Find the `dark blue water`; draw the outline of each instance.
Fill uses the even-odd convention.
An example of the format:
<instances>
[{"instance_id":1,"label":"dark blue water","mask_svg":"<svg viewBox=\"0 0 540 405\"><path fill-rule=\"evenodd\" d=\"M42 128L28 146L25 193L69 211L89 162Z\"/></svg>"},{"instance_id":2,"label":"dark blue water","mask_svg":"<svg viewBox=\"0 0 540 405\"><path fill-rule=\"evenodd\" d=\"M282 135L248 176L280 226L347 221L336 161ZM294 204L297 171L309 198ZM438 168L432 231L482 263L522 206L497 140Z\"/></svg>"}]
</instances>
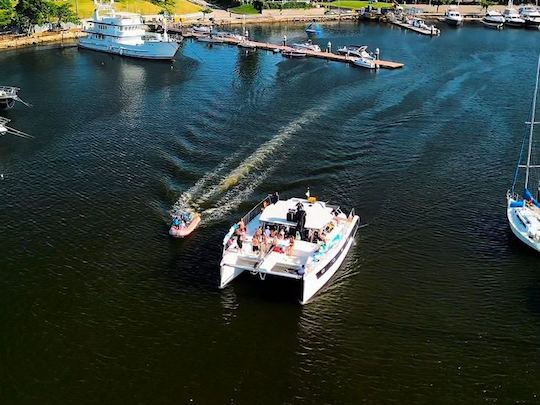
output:
<instances>
[{"instance_id":1,"label":"dark blue water","mask_svg":"<svg viewBox=\"0 0 540 405\"><path fill-rule=\"evenodd\" d=\"M271 53L246 54L232 47L186 42L173 65L131 60L69 48L24 50L0 53L0 83L19 86L31 109L20 106L4 114L16 128L35 135L34 139L0 138L0 247L0 320L2 327L0 357L0 403L361 403L537 403L540 392L540 272L537 255L514 240L507 227L504 205L528 116L540 39L537 32L515 30L493 31L479 28L445 29L440 38L428 38L386 26L343 24L324 27L320 45L366 44L381 49L382 58L406 63L403 70L371 72L320 60L285 60ZM223 292L217 288L222 237L232 223L267 193L278 189L284 197L303 195L308 185L313 194L359 212L366 226L332 284L308 306L299 306L295 289L286 282L242 276ZM194 206L204 212L205 224L189 239L177 241L167 237L168 210L177 202ZM272 25L250 29L257 38L272 41L304 39L303 26Z\"/></svg>"}]
</instances>

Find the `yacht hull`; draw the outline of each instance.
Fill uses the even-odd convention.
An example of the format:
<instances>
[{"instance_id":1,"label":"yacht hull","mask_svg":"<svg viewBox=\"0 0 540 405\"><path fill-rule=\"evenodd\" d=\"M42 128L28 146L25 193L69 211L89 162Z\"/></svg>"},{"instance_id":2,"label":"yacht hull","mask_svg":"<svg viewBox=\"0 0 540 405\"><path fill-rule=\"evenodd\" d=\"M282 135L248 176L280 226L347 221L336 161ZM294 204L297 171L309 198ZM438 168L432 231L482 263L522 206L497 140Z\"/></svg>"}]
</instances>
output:
<instances>
[{"instance_id":1,"label":"yacht hull","mask_svg":"<svg viewBox=\"0 0 540 405\"><path fill-rule=\"evenodd\" d=\"M527 236L527 228L523 224L518 217L516 213L516 209L511 207L508 203L507 212L507 216L510 228L515 236L521 241L528 246L537 251L540 252L540 243L534 241Z\"/></svg>"},{"instance_id":2,"label":"yacht hull","mask_svg":"<svg viewBox=\"0 0 540 405\"><path fill-rule=\"evenodd\" d=\"M304 275L303 282L303 293L301 303L303 305L307 304L312 298L316 294L326 285L341 266L349 251L354 241L359 224L359 218L355 217L347 235L347 239L337 255L332 259L328 265L317 271Z\"/></svg>"},{"instance_id":3,"label":"yacht hull","mask_svg":"<svg viewBox=\"0 0 540 405\"><path fill-rule=\"evenodd\" d=\"M444 19L446 23L452 26L459 26L463 24L463 20L461 19L457 19L445 17L447 18Z\"/></svg>"},{"instance_id":4,"label":"yacht hull","mask_svg":"<svg viewBox=\"0 0 540 405\"><path fill-rule=\"evenodd\" d=\"M88 38L82 38L79 42L79 47L86 49L129 57L142 59L161 60L172 60L179 48L179 44L175 42L152 42L141 45L111 44L113 43L101 43Z\"/></svg>"}]
</instances>

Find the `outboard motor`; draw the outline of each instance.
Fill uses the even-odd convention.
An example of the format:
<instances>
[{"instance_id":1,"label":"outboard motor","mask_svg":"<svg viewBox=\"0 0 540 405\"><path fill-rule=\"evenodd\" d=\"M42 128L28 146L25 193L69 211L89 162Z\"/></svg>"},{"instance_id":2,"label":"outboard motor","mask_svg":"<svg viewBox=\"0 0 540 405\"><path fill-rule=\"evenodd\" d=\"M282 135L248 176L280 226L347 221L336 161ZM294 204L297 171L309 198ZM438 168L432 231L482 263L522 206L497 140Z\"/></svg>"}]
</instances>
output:
<instances>
[{"instance_id":1,"label":"outboard motor","mask_svg":"<svg viewBox=\"0 0 540 405\"><path fill-rule=\"evenodd\" d=\"M304 233L304 229L306 218L306 212L302 209L298 209L297 214L297 224L296 229L302 236Z\"/></svg>"}]
</instances>

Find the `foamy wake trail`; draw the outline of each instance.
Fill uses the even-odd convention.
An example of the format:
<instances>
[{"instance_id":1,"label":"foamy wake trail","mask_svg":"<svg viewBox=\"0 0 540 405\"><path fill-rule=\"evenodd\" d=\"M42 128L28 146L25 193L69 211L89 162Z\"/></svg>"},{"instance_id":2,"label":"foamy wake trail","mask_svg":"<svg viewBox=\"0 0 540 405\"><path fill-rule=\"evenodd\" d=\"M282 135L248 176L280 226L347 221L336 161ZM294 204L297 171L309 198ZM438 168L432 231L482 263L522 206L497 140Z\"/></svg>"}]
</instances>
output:
<instances>
[{"instance_id":1,"label":"foamy wake trail","mask_svg":"<svg viewBox=\"0 0 540 405\"><path fill-rule=\"evenodd\" d=\"M276 151L306 124L317 117L321 112L321 108L312 108L284 127L272 138L258 148L227 175L223 175L224 170L233 157L226 160L213 171L207 174L188 190L181 195L170 211L172 216L187 210L195 211L201 213L204 222L209 222L217 220L235 208L243 201L260 185L282 160L284 153L280 156L275 156ZM201 206L214 200L218 201L212 207L202 210Z\"/></svg>"}]
</instances>

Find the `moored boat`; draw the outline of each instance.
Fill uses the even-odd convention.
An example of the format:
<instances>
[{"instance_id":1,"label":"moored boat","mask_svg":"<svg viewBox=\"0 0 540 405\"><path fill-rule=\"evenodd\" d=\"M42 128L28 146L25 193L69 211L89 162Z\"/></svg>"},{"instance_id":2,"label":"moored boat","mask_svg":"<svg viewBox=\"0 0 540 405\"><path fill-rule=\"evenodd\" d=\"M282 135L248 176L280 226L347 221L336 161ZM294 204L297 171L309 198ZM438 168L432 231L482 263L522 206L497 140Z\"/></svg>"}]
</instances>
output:
<instances>
[{"instance_id":1,"label":"moored boat","mask_svg":"<svg viewBox=\"0 0 540 405\"><path fill-rule=\"evenodd\" d=\"M513 6L512 0L509 0L507 8L503 11L503 16L505 20L505 25L516 28L521 28L525 26L525 21L518 12Z\"/></svg>"},{"instance_id":2,"label":"moored boat","mask_svg":"<svg viewBox=\"0 0 540 405\"><path fill-rule=\"evenodd\" d=\"M310 40L307 41L303 43L296 43L292 44L292 47L298 50L306 50L318 52L321 52L321 48L316 44L315 44Z\"/></svg>"},{"instance_id":3,"label":"moored boat","mask_svg":"<svg viewBox=\"0 0 540 405\"><path fill-rule=\"evenodd\" d=\"M525 27L529 29L540 29L540 12L538 8L534 6L524 6L519 8L519 12L521 16L525 22Z\"/></svg>"},{"instance_id":4,"label":"moored boat","mask_svg":"<svg viewBox=\"0 0 540 405\"><path fill-rule=\"evenodd\" d=\"M503 15L497 11L495 10L488 10L482 20L484 23L489 24L498 25L503 24L505 23L505 19Z\"/></svg>"},{"instance_id":5,"label":"moored boat","mask_svg":"<svg viewBox=\"0 0 540 405\"><path fill-rule=\"evenodd\" d=\"M360 67L370 69L376 69L377 65L376 64L375 58L371 57L357 57L353 62L354 65Z\"/></svg>"},{"instance_id":6,"label":"moored boat","mask_svg":"<svg viewBox=\"0 0 540 405\"><path fill-rule=\"evenodd\" d=\"M313 22L309 24L308 25L305 29L305 31L308 35L311 34L320 34L322 31L320 25L314 22Z\"/></svg>"},{"instance_id":7,"label":"moored boat","mask_svg":"<svg viewBox=\"0 0 540 405\"><path fill-rule=\"evenodd\" d=\"M193 214L186 212L174 216L168 234L176 238L181 238L185 237L189 235L199 226L201 219L200 214Z\"/></svg>"},{"instance_id":8,"label":"moored boat","mask_svg":"<svg viewBox=\"0 0 540 405\"><path fill-rule=\"evenodd\" d=\"M303 58L307 56L307 54L304 50L294 49L290 49L288 50L284 50L281 52L282 56L289 58Z\"/></svg>"},{"instance_id":9,"label":"moored boat","mask_svg":"<svg viewBox=\"0 0 540 405\"><path fill-rule=\"evenodd\" d=\"M538 173L539 166L540 161L534 159L538 154L533 150L534 140L534 130L536 115L536 107L540 75L540 57L539 55L536 73L536 81L531 110L531 120L526 124L530 126L527 134L528 140L527 154L525 163L522 163L523 146L527 144L524 140L513 181L512 187L507 193L507 217L510 228L516 237L524 243L537 251L540 251L540 182L538 186L538 193L536 199L529 190L529 184L534 184L532 177L533 172ZM520 169L525 169L524 189L522 197L516 191ZM540 179L536 178L534 180L538 181Z\"/></svg>"},{"instance_id":10,"label":"moored boat","mask_svg":"<svg viewBox=\"0 0 540 405\"><path fill-rule=\"evenodd\" d=\"M444 17L444 21L448 24L454 26L458 26L463 24L463 18L459 11L455 7L451 6L445 13Z\"/></svg>"},{"instance_id":11,"label":"moored boat","mask_svg":"<svg viewBox=\"0 0 540 405\"><path fill-rule=\"evenodd\" d=\"M120 13L115 11L112 0L106 3L95 0L96 7L92 18L89 22L90 26L84 30L90 35L79 39L79 47L96 51L109 53L136 58L159 60L172 60L179 48L177 41L169 38L165 27L163 34L154 33L152 34L146 33L145 28L141 15L132 13Z\"/></svg>"},{"instance_id":12,"label":"moored boat","mask_svg":"<svg viewBox=\"0 0 540 405\"><path fill-rule=\"evenodd\" d=\"M28 106L28 104L23 101L18 95L20 88L16 87L8 86L0 86L0 109L10 109L14 107L16 102L19 102L23 104Z\"/></svg>"},{"instance_id":13,"label":"moored boat","mask_svg":"<svg viewBox=\"0 0 540 405\"><path fill-rule=\"evenodd\" d=\"M293 198L282 200L275 194L264 199L243 217L237 224L233 225L223 240L223 255L220 267L220 288L224 288L235 278L246 271L263 279L267 276L279 277L301 283L302 289L301 303L305 304L326 285L341 265L352 245L359 226L359 217L352 211L348 216L337 206L322 202L310 197L306 198Z\"/></svg>"}]
</instances>

